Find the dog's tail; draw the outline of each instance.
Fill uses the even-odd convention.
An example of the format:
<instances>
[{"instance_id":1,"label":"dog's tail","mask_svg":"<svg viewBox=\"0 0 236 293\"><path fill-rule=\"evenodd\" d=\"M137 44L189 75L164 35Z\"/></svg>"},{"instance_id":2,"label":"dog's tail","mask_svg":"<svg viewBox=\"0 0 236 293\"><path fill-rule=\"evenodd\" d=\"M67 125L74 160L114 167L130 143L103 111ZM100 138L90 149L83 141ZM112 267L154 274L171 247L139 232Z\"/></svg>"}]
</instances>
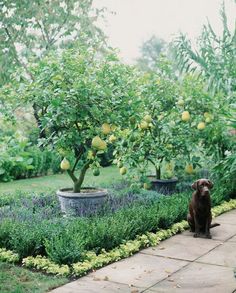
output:
<instances>
[{"instance_id":1,"label":"dog's tail","mask_svg":"<svg viewBox=\"0 0 236 293\"><path fill-rule=\"evenodd\" d=\"M220 225L219 223L214 223L210 225L210 228L213 228L217 226L221 226Z\"/></svg>"}]
</instances>

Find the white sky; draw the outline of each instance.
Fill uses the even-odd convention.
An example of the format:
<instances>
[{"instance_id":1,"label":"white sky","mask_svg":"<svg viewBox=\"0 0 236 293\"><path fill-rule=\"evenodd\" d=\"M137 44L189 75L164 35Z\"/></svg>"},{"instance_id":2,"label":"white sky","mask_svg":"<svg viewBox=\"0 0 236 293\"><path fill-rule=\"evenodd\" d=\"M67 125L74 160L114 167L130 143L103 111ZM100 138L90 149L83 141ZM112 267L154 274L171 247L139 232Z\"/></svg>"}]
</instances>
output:
<instances>
[{"instance_id":1,"label":"white sky","mask_svg":"<svg viewBox=\"0 0 236 293\"><path fill-rule=\"evenodd\" d=\"M191 40L195 39L200 35L203 24L207 23L208 18L215 32L219 34L222 30L222 25L219 12L223 0L94 0L95 7L106 7L111 11L113 11L117 14L106 13L106 23L100 25L108 36L111 47L119 48L121 57L125 62L132 63L139 55L139 49L143 42L154 35L163 39L169 41L179 32L187 33ZM236 16L236 5L234 0L225 0L226 12L227 12L229 27L233 29Z\"/></svg>"}]
</instances>

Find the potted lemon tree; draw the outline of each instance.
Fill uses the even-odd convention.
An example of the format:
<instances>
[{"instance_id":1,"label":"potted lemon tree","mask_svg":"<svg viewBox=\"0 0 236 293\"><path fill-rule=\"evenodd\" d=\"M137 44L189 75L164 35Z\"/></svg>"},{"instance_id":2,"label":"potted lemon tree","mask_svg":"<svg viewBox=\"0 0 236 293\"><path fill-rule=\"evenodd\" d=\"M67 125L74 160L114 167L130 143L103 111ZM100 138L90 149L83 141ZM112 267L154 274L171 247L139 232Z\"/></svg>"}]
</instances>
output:
<instances>
[{"instance_id":1,"label":"potted lemon tree","mask_svg":"<svg viewBox=\"0 0 236 293\"><path fill-rule=\"evenodd\" d=\"M41 145L50 144L62 155L61 168L66 171L72 180L73 186L69 188L62 188L57 192L63 212L73 211L73 213L81 214L90 205L96 206L102 204L107 195L107 190L83 185L86 173L91 168L94 175L99 176L100 157L116 139L113 132L117 125L121 126L128 118L129 110L136 95L136 84L138 77L134 69L128 66L121 64L114 54L110 54L105 57L97 59L95 51L89 50L68 50L63 53L61 57L50 56L40 62L38 66L34 68L35 81L29 84L24 93L28 100L41 109L40 122L47 137L41 140Z\"/></svg>"},{"instance_id":2,"label":"potted lemon tree","mask_svg":"<svg viewBox=\"0 0 236 293\"><path fill-rule=\"evenodd\" d=\"M116 155L118 164L124 166L119 162L125 162L139 173L138 177L144 188L151 188L156 190L165 194L169 194L175 192L175 186L178 181L175 175L175 165L178 164L178 159L186 150L186 144L185 133L187 130L185 125L190 119L190 114L186 112L179 115L178 104L183 103L175 83L168 79L158 77L154 74L146 77L144 84L142 93L143 97L144 109L143 113L134 119L130 119L129 131L117 148Z\"/></svg>"}]
</instances>

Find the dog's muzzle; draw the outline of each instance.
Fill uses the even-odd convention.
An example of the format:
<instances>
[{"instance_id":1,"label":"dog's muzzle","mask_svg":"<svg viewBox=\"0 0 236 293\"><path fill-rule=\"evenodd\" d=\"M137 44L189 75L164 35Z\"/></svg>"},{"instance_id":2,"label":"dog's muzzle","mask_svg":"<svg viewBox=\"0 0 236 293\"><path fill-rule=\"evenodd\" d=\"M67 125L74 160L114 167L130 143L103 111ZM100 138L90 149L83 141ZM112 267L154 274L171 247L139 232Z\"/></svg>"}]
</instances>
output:
<instances>
[{"instance_id":1,"label":"dog's muzzle","mask_svg":"<svg viewBox=\"0 0 236 293\"><path fill-rule=\"evenodd\" d=\"M209 195L209 190L206 186L206 188L203 188L202 193L202 195L207 196L205 195Z\"/></svg>"}]
</instances>

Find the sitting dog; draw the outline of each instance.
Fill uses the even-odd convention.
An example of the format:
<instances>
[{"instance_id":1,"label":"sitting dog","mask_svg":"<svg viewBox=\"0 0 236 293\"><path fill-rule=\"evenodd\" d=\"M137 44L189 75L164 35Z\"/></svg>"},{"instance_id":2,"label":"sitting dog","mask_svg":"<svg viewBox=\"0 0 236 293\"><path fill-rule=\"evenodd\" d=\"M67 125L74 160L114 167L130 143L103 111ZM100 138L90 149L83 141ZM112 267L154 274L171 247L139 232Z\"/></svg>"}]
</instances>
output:
<instances>
[{"instance_id":1,"label":"sitting dog","mask_svg":"<svg viewBox=\"0 0 236 293\"><path fill-rule=\"evenodd\" d=\"M189 213L187 217L187 220L189 224L191 232L195 232L194 237L199 237L201 233L205 235L206 238L211 238L210 228L220 225L216 223L215 224L211 224L212 219L211 208L210 189L213 189L213 184L210 180L206 179L199 179L192 184L192 188L195 190L192 197L191 201L189 205Z\"/></svg>"}]
</instances>

